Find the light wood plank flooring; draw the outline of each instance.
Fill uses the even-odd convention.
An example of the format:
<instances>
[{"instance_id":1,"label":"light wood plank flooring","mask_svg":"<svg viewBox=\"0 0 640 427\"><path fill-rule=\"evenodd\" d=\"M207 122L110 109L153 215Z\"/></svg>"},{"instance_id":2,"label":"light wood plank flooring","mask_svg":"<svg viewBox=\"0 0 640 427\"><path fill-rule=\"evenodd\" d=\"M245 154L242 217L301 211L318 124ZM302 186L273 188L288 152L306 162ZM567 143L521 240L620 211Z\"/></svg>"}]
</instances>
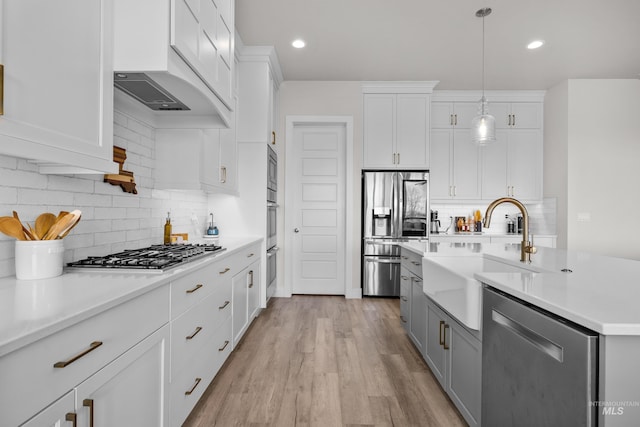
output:
<instances>
[{"instance_id":1,"label":"light wood plank flooring","mask_svg":"<svg viewBox=\"0 0 640 427\"><path fill-rule=\"evenodd\" d=\"M188 427L222 426L462 426L466 424L443 391L400 325L398 299L367 298L359 300L333 296L294 296L290 298L272 298L269 305L254 322L198 403L184 425Z\"/></svg>"}]
</instances>

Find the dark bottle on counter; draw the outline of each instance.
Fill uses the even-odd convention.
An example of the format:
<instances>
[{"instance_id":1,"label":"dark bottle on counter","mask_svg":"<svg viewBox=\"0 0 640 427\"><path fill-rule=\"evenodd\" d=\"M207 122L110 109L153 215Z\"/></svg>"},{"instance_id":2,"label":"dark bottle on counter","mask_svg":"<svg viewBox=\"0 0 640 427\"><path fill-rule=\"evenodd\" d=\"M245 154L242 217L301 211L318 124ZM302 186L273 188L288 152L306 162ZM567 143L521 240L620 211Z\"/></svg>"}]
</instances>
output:
<instances>
[{"instance_id":1,"label":"dark bottle on counter","mask_svg":"<svg viewBox=\"0 0 640 427\"><path fill-rule=\"evenodd\" d=\"M167 215L166 222L164 226L164 237L163 242L166 246L167 245L171 244L171 237L172 227L170 217L170 212L168 212Z\"/></svg>"}]
</instances>

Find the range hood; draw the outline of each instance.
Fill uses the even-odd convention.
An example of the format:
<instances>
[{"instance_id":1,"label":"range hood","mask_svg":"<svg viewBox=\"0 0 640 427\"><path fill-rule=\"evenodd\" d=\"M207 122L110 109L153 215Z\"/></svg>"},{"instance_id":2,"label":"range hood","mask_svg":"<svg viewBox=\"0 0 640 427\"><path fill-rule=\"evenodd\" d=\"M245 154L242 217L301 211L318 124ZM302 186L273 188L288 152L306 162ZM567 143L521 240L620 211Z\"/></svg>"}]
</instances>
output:
<instances>
[{"instance_id":1,"label":"range hood","mask_svg":"<svg viewBox=\"0 0 640 427\"><path fill-rule=\"evenodd\" d=\"M114 73L114 86L134 98L152 110L157 111L185 111L190 110L190 108L146 74L142 73ZM184 93L182 89L178 93Z\"/></svg>"}]
</instances>

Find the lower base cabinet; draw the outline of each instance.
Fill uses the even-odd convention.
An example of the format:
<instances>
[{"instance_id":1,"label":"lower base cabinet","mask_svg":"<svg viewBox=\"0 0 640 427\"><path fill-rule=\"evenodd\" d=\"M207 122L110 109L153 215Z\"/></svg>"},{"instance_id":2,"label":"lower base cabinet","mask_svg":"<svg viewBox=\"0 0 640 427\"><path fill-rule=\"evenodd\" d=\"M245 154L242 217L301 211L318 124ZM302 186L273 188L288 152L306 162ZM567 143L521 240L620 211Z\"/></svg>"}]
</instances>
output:
<instances>
[{"instance_id":1,"label":"lower base cabinet","mask_svg":"<svg viewBox=\"0 0 640 427\"><path fill-rule=\"evenodd\" d=\"M430 299L427 297L427 336L425 354L425 360L435 376L469 425L474 426L480 426L481 404L481 393L482 349L479 332L467 329L449 315Z\"/></svg>"}]
</instances>

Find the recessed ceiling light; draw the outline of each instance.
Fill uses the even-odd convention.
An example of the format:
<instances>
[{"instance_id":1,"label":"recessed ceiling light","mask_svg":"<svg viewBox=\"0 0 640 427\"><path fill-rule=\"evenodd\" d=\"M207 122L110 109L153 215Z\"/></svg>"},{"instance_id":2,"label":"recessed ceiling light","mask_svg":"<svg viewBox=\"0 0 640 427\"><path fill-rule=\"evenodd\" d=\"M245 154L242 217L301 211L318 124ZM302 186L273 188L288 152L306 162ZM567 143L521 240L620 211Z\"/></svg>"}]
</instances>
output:
<instances>
[{"instance_id":1,"label":"recessed ceiling light","mask_svg":"<svg viewBox=\"0 0 640 427\"><path fill-rule=\"evenodd\" d=\"M540 40L536 40L528 44L527 47L529 49L536 49L544 45L544 41Z\"/></svg>"},{"instance_id":2,"label":"recessed ceiling light","mask_svg":"<svg viewBox=\"0 0 640 427\"><path fill-rule=\"evenodd\" d=\"M292 46L296 48L301 48L305 47L305 43L304 40L300 39L297 39L292 42Z\"/></svg>"}]
</instances>

